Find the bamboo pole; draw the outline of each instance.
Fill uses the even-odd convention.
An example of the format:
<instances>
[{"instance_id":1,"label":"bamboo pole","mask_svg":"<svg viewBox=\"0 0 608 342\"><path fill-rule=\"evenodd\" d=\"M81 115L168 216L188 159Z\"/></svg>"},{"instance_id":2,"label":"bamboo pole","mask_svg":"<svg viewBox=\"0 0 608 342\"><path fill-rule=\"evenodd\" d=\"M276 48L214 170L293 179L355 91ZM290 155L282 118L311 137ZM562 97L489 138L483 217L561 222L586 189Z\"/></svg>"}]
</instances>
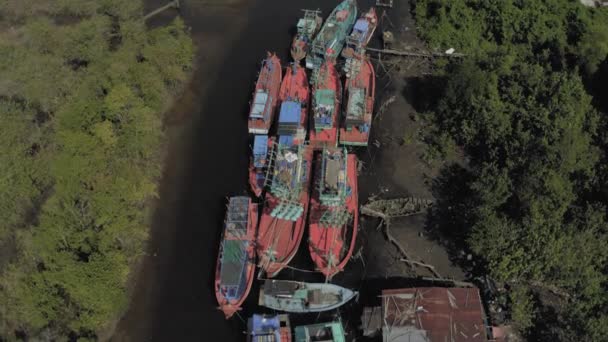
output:
<instances>
[{"instance_id":1,"label":"bamboo pole","mask_svg":"<svg viewBox=\"0 0 608 342\"><path fill-rule=\"evenodd\" d=\"M437 57L460 58L464 57L465 55L461 53L454 53L450 54L437 52L424 53L416 52L401 51L389 49L377 49L368 47L365 51L374 52L380 54L392 55L397 56L409 57L432 58Z\"/></svg>"}]
</instances>

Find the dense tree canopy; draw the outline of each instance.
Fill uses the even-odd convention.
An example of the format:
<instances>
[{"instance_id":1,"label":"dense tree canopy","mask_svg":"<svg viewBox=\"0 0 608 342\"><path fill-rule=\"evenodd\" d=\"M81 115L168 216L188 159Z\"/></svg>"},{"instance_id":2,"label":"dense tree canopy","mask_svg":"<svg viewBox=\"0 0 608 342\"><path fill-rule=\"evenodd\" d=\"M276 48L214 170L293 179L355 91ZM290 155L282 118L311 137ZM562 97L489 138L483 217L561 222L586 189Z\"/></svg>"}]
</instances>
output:
<instances>
[{"instance_id":1,"label":"dense tree canopy","mask_svg":"<svg viewBox=\"0 0 608 342\"><path fill-rule=\"evenodd\" d=\"M148 30L142 22L141 1L94 0L27 1L0 0L0 137L0 245L15 242L18 246L17 253L0 262L0 339L15 337L15 330L28 336L40 336L46 339L72 337L91 338L126 306L125 286L130 267L137 256L141 255L146 237L149 200L156 195L156 186L160 173L160 152L162 141L162 113L188 76L193 56L193 45L182 22L178 19L166 27Z\"/></svg>"},{"instance_id":2,"label":"dense tree canopy","mask_svg":"<svg viewBox=\"0 0 608 342\"><path fill-rule=\"evenodd\" d=\"M439 208L435 213L447 232L457 226L464 243L483 260L486 271L511 286L511 313L516 325L532 339L551 341L603 341L607 335L608 309L608 221L606 217L607 198L597 189L605 189L606 119L598 110L589 82L608 58L608 9L586 9L578 1L556 0L457 1L419 0L415 8L420 31L431 47L443 49L453 47L468 54L464 61L449 65L441 71L447 78L444 95L430 114L431 128L427 139L433 149L445 150L447 140L464 148L469 160L467 168L456 172L451 168L446 169L445 178L438 182ZM562 294L563 302L557 304L543 300L542 292L547 289ZM450 180L460 186L449 185Z\"/></svg>"}]
</instances>

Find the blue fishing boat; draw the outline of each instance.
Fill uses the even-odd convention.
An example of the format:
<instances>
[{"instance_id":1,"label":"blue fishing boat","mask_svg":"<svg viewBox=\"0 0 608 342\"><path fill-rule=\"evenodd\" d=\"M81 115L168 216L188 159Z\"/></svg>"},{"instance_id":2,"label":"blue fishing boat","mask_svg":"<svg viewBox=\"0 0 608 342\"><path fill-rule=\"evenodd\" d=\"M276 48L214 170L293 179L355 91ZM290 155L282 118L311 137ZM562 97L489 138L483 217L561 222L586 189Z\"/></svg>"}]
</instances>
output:
<instances>
[{"instance_id":1,"label":"blue fishing boat","mask_svg":"<svg viewBox=\"0 0 608 342\"><path fill-rule=\"evenodd\" d=\"M291 329L289 319L287 315L281 315L269 316L254 314L248 321L247 342L291 342Z\"/></svg>"}]
</instances>

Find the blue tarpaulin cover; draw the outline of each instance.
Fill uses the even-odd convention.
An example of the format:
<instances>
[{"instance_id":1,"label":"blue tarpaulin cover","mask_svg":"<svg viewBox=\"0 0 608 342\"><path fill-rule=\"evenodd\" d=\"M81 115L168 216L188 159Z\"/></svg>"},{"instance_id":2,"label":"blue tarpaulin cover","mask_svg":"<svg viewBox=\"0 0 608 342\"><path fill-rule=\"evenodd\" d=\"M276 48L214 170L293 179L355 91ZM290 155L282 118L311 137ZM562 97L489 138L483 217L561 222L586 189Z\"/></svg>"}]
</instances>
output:
<instances>
[{"instance_id":1,"label":"blue tarpaulin cover","mask_svg":"<svg viewBox=\"0 0 608 342\"><path fill-rule=\"evenodd\" d=\"M267 153L268 141L268 136L264 135L255 135L254 138L253 152L254 158L254 167L260 167L264 166L264 161L266 157Z\"/></svg>"},{"instance_id":2,"label":"blue tarpaulin cover","mask_svg":"<svg viewBox=\"0 0 608 342\"><path fill-rule=\"evenodd\" d=\"M264 316L255 314L250 320L248 325L249 330L252 335L252 341L280 341L280 322L278 316L270 317L264 317ZM275 337L271 340L270 336Z\"/></svg>"},{"instance_id":3,"label":"blue tarpaulin cover","mask_svg":"<svg viewBox=\"0 0 608 342\"><path fill-rule=\"evenodd\" d=\"M363 32L367 32L369 26L369 22L366 20L358 20L355 25L354 27L354 31L355 30Z\"/></svg>"},{"instance_id":4,"label":"blue tarpaulin cover","mask_svg":"<svg viewBox=\"0 0 608 342\"><path fill-rule=\"evenodd\" d=\"M280 112L279 123L299 123L301 114L301 107L299 103L291 101L286 101L282 103Z\"/></svg>"},{"instance_id":5,"label":"blue tarpaulin cover","mask_svg":"<svg viewBox=\"0 0 608 342\"><path fill-rule=\"evenodd\" d=\"M293 144L293 136L287 135L283 135L279 137L279 142L281 145L292 146Z\"/></svg>"},{"instance_id":6,"label":"blue tarpaulin cover","mask_svg":"<svg viewBox=\"0 0 608 342\"><path fill-rule=\"evenodd\" d=\"M254 149L254 154L258 155L261 154L265 155L267 151L268 136L264 135L255 135L254 140L254 146L253 151Z\"/></svg>"}]
</instances>

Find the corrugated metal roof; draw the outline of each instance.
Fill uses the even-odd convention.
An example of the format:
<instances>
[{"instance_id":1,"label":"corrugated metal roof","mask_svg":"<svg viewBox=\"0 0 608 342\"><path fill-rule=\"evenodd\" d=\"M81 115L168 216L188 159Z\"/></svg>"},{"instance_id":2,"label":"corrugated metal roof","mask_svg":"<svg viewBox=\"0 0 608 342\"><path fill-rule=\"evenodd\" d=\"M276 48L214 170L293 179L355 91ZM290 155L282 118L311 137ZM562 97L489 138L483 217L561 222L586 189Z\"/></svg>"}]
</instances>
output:
<instances>
[{"instance_id":1,"label":"corrugated metal roof","mask_svg":"<svg viewBox=\"0 0 608 342\"><path fill-rule=\"evenodd\" d=\"M484 323L484 315L478 288L441 288L435 287L433 288L413 288L393 290L383 290L382 295L383 329L383 341L398 342L476 342L487 341Z\"/></svg>"}]
</instances>

